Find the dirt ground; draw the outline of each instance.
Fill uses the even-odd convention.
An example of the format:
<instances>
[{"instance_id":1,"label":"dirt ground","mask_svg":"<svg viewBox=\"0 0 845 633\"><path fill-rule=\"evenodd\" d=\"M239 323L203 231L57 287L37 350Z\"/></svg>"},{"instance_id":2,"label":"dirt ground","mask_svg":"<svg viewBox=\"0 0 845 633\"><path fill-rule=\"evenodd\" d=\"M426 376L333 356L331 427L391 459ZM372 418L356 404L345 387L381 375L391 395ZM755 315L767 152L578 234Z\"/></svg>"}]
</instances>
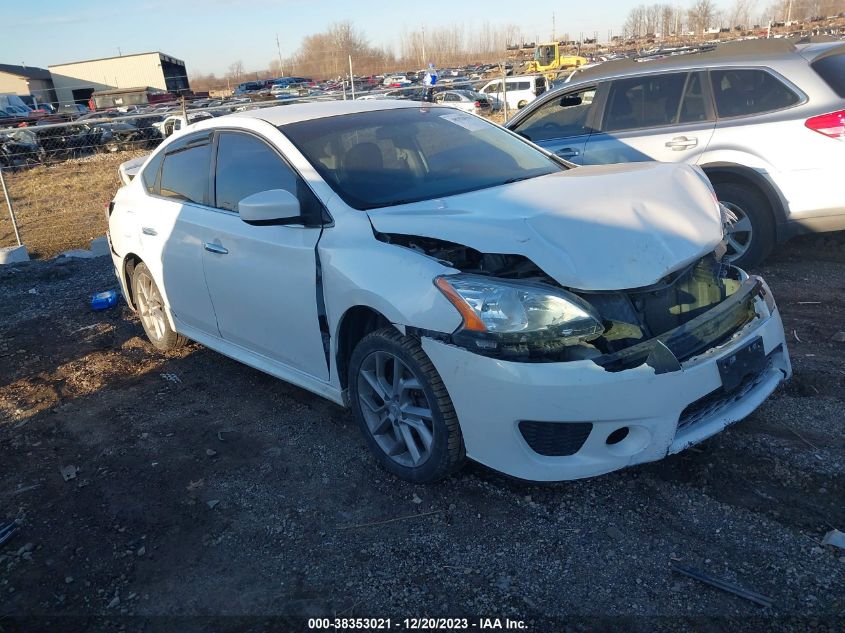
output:
<instances>
[{"instance_id":1,"label":"dirt ground","mask_svg":"<svg viewBox=\"0 0 845 633\"><path fill-rule=\"evenodd\" d=\"M845 329L845 234L800 238L781 248L761 270L775 291L786 325L796 376L747 420L695 447L663 461L588 480L546 485L513 481L474 464L434 487L414 486L389 477L370 457L355 425L343 409L196 345L162 356L143 340L140 324L124 304L101 314L87 308L92 293L116 287L109 259L34 262L0 268L0 521L20 519L20 531L0 549L0 631L27 630L181 630L306 630L305 621L214 619L220 616L381 616L394 618L456 615L521 618L535 631L630 630L718 630L740 626L753 630L841 630L845 616L845 551L819 543L829 529L845 527L845 344L833 338ZM768 609L672 572L673 560L769 596L774 604ZM76 470L66 482L60 469Z\"/></svg>"}]
</instances>

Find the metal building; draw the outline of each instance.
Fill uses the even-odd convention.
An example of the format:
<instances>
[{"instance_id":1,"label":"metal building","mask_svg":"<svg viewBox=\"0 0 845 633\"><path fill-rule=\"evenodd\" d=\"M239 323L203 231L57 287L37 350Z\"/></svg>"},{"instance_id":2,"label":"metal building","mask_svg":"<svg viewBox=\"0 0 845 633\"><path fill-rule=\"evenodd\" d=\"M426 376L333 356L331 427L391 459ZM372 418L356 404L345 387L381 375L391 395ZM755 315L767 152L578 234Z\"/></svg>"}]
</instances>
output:
<instances>
[{"instance_id":1,"label":"metal building","mask_svg":"<svg viewBox=\"0 0 845 633\"><path fill-rule=\"evenodd\" d=\"M49 66L56 94L61 105L77 103L86 105L94 92L114 89L144 87L180 94L189 90L189 85L185 62L160 52L151 52Z\"/></svg>"},{"instance_id":2,"label":"metal building","mask_svg":"<svg viewBox=\"0 0 845 633\"><path fill-rule=\"evenodd\" d=\"M0 94L13 94L21 97L32 106L42 103L55 103L56 99L50 72L45 69L34 67L0 64Z\"/></svg>"}]
</instances>

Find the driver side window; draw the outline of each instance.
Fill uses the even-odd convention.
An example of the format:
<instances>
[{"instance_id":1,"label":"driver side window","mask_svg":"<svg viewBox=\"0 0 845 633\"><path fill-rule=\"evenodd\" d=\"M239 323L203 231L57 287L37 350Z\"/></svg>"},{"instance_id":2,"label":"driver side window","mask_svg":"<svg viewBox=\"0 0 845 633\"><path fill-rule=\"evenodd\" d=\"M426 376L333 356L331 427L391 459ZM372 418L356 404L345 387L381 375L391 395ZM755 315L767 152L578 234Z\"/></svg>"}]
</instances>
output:
<instances>
[{"instance_id":1,"label":"driver side window","mask_svg":"<svg viewBox=\"0 0 845 633\"><path fill-rule=\"evenodd\" d=\"M252 194L273 189L284 189L297 195L297 175L268 145L254 136L233 132L220 132L218 138L215 186L215 207L237 213L240 200Z\"/></svg>"},{"instance_id":2,"label":"driver side window","mask_svg":"<svg viewBox=\"0 0 845 633\"><path fill-rule=\"evenodd\" d=\"M514 131L534 142L585 135L593 131L587 124L591 112L596 91L596 87L590 87L582 90L561 95L549 100L514 128Z\"/></svg>"}]
</instances>

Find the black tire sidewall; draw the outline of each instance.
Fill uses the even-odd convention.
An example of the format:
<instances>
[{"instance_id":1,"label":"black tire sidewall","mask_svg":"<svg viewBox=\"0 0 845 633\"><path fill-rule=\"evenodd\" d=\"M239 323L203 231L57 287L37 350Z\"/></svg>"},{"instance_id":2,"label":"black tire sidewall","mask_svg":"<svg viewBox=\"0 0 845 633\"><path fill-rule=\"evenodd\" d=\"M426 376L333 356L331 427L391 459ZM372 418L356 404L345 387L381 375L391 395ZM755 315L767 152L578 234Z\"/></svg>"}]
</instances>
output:
<instances>
[{"instance_id":1,"label":"black tire sidewall","mask_svg":"<svg viewBox=\"0 0 845 633\"><path fill-rule=\"evenodd\" d=\"M448 444L449 440L449 432L430 379L414 357L395 338L381 335L377 332L366 337L358 345L351 356L348 379L350 406L371 451L382 466L398 477L416 483L429 483L439 480L450 472ZM407 467L397 463L388 456L377 443L370 430L364 417L358 397L358 373L363 362L372 353L379 351L388 352L396 356L409 367L421 384L432 412L433 422L433 439L431 453L425 463L416 467Z\"/></svg>"},{"instance_id":2,"label":"black tire sidewall","mask_svg":"<svg viewBox=\"0 0 845 633\"><path fill-rule=\"evenodd\" d=\"M718 200L723 203L731 203L742 209L752 224L752 241L745 254L732 263L742 268L752 267L761 263L769 254L774 246L776 233L772 214L768 202L763 194L745 185L734 182L715 182L714 187Z\"/></svg>"}]
</instances>

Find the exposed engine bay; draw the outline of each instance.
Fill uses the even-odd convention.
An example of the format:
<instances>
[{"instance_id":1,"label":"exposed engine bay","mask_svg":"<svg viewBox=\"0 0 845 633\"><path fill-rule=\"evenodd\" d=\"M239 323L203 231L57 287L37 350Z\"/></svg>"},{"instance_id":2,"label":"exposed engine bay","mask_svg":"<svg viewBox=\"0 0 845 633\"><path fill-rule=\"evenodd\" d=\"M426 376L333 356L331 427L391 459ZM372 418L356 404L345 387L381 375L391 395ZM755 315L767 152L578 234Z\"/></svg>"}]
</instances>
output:
<instances>
[{"instance_id":1,"label":"exposed engine bay","mask_svg":"<svg viewBox=\"0 0 845 633\"><path fill-rule=\"evenodd\" d=\"M720 261L715 253L710 254L668 275L658 283L644 288L594 292L564 288L589 303L601 316L604 332L599 338L577 345L559 345L546 341L541 345L533 345L529 342L498 347L483 353L501 358L526 362L555 362L591 359L613 372L647 363L660 370L680 369L680 362L724 342L743 326L755 318L754 299L763 293L762 285L755 279L742 280L738 269ZM376 237L381 241L402 246L436 259L445 265L467 273L538 283L560 288L558 283L525 256L483 253L465 246L437 239L405 235L377 233Z\"/></svg>"}]
</instances>

